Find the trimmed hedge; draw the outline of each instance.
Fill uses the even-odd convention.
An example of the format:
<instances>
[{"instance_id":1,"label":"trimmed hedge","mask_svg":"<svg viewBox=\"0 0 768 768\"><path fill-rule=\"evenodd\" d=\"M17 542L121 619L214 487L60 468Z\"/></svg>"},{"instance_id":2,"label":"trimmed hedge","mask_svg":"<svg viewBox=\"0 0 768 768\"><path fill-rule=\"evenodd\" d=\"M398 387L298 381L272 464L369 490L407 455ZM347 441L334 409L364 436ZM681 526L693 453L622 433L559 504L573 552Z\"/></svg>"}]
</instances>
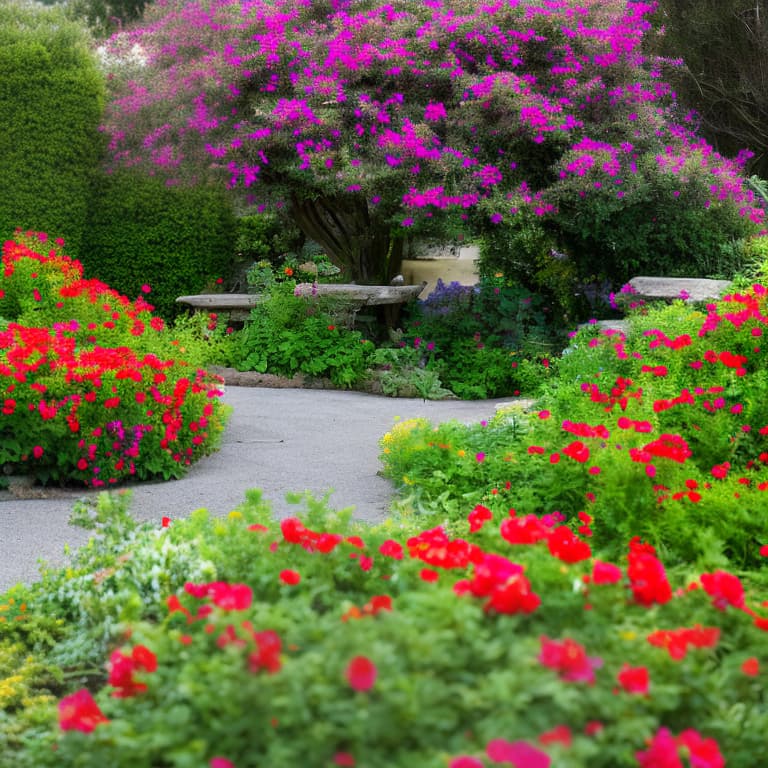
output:
<instances>
[{"instance_id":1,"label":"trimmed hedge","mask_svg":"<svg viewBox=\"0 0 768 768\"><path fill-rule=\"evenodd\" d=\"M103 140L98 130L104 103L104 80L89 49L89 37L81 26L66 19L61 11L3 1L0 5L0 236L7 239L17 227L55 232L66 240L68 252L78 255L90 192L91 177L101 154Z\"/></svg>"},{"instance_id":2,"label":"trimmed hedge","mask_svg":"<svg viewBox=\"0 0 768 768\"><path fill-rule=\"evenodd\" d=\"M158 314L168 318L175 316L180 308L174 301L179 295L196 294L215 283L215 279L228 273L232 266L236 228L234 213L224 190L210 187L169 186L161 179L126 170L96 179L81 259L88 273L95 275L121 293L133 297L139 295L143 285L149 284L152 290L148 298Z\"/></svg>"}]
</instances>

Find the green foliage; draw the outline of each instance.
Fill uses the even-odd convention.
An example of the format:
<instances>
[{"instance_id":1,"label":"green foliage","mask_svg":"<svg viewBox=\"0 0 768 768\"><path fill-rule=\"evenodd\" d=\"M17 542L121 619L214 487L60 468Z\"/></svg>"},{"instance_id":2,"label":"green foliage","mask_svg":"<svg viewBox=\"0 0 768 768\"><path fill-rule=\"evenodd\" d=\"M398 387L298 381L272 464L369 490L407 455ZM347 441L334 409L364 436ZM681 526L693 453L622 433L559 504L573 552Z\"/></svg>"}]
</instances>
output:
<instances>
[{"instance_id":1,"label":"green foliage","mask_svg":"<svg viewBox=\"0 0 768 768\"><path fill-rule=\"evenodd\" d=\"M600 171L589 173L558 185L553 199L559 204L556 220L561 248L573 260L578 278L581 282L609 279L616 285L626 283L632 276L647 274L675 276L730 277L744 266L744 253L736 242L755 232L757 228L733 206L708 202L711 182L691 158L685 165L685 183L676 175L668 173L653 157L637 163L637 173L623 180L621 198ZM585 193L585 198L573 197L578 188Z\"/></svg>"},{"instance_id":2,"label":"green foliage","mask_svg":"<svg viewBox=\"0 0 768 768\"><path fill-rule=\"evenodd\" d=\"M87 271L129 297L139 295L144 284L152 287L151 301L157 312L166 318L173 318L180 310L175 301L178 296L200 293L219 278L228 276L233 266L235 223L230 201L221 190L204 186L188 187L167 186L163 180L126 171L100 176L95 183L81 257Z\"/></svg>"},{"instance_id":3,"label":"green foliage","mask_svg":"<svg viewBox=\"0 0 768 768\"><path fill-rule=\"evenodd\" d=\"M120 30L126 24L139 20L147 3L147 0L73 0L65 5L68 16L76 20L85 22L95 35L102 37L106 37ZM49 3L57 0L48 0Z\"/></svg>"},{"instance_id":4,"label":"green foliage","mask_svg":"<svg viewBox=\"0 0 768 768\"><path fill-rule=\"evenodd\" d=\"M424 347L407 346L403 341L403 346L383 347L377 348L371 356L372 376L384 395L394 397L420 397L425 400L440 399L454 396L451 391L443 387L438 374L433 368L428 367L428 360L435 358L432 352L424 353Z\"/></svg>"},{"instance_id":5,"label":"green foliage","mask_svg":"<svg viewBox=\"0 0 768 768\"><path fill-rule=\"evenodd\" d=\"M328 378L334 385L349 388L362 379L365 374L373 344L362 337L362 333L342 327L346 315L345 308L335 299L295 296L292 282L275 283L251 314L250 320L240 334L235 366L241 370L250 370L288 375L303 374L311 378Z\"/></svg>"},{"instance_id":6,"label":"green foliage","mask_svg":"<svg viewBox=\"0 0 768 768\"><path fill-rule=\"evenodd\" d=\"M40 229L58 233L65 238L71 253L80 254L86 216L90 200L90 185L103 145L99 128L105 96L104 82L89 47L91 41L82 26L66 19L63 11L9 0L0 3L0 238L8 238L17 227Z\"/></svg>"},{"instance_id":7,"label":"green foliage","mask_svg":"<svg viewBox=\"0 0 768 768\"><path fill-rule=\"evenodd\" d=\"M90 689L104 721L91 727L70 713L58 728L56 704L48 698L25 710L12 709L0 718L1 765L21 767L299 765L311 768L350 763L380 768L413 766L443 768L461 754L482 759L491 740L521 741L564 768L629 768L662 726L677 734L689 728L712 740L730 768L751 768L768 723L761 679L751 675L766 664L764 633L748 613L699 589L687 589L691 576L668 573L677 596L644 605L634 598L624 558L617 560L618 581L592 583L592 560L563 562L541 542L515 546L498 534L505 512L480 526L457 522L454 531L429 530L391 521L371 528L351 521L349 512L333 512L324 502L305 497L306 511L277 524L257 490L225 519L214 519L201 509L164 527L129 522L123 500L102 496L94 513L79 518L94 525L97 538L76 554L72 568L52 571L28 591L28 615L61 615L68 640L109 630L98 665L88 651L79 661L73 656L56 698ZM679 653L648 641L654 632L698 627L713 637ZM157 662L141 670L128 661L129 688L117 688L116 657L133 659L137 648ZM506 595L532 595L528 609L489 602L503 582ZM31 661L37 676L61 654L57 647L41 648ZM568 664L546 657L545 646L570 641ZM362 658L373 674L367 681L350 674L350 661ZM647 675L647 691L622 679L628 668ZM758 605L760 594L747 589L746 606Z\"/></svg>"},{"instance_id":8,"label":"green foliage","mask_svg":"<svg viewBox=\"0 0 768 768\"><path fill-rule=\"evenodd\" d=\"M427 351L425 366L437 373L443 385L463 399L482 399L521 393L525 386L527 394L532 394L531 384L539 385L522 372L521 360L543 361L555 350L558 342L545 305L539 296L507 280L501 275L483 278L476 286L446 285L439 281L435 290L427 299L407 308L403 322L405 329L404 344ZM538 365L540 376L544 369Z\"/></svg>"},{"instance_id":9,"label":"green foliage","mask_svg":"<svg viewBox=\"0 0 768 768\"><path fill-rule=\"evenodd\" d=\"M299 243L301 235L298 229L289 226L287 221L276 216L267 214L254 214L237 216L236 224L234 248L237 260L247 266L255 262L265 261L275 264L280 256L295 249Z\"/></svg>"}]
</instances>

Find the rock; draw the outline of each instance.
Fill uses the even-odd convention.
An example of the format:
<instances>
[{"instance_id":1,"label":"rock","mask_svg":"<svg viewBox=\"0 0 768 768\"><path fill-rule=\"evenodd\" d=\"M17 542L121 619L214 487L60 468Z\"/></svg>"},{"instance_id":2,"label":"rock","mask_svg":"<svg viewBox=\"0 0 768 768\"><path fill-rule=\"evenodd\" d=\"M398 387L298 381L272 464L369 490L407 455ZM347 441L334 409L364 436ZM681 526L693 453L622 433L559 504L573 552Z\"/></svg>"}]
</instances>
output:
<instances>
[{"instance_id":1,"label":"rock","mask_svg":"<svg viewBox=\"0 0 768 768\"><path fill-rule=\"evenodd\" d=\"M694 302L713 301L718 299L732 286L730 281L699 278L679 277L681 278L637 276L631 279L629 283L634 292L617 294L616 298L622 297L626 301L632 301L637 299L652 300L682 300L688 302Z\"/></svg>"}]
</instances>

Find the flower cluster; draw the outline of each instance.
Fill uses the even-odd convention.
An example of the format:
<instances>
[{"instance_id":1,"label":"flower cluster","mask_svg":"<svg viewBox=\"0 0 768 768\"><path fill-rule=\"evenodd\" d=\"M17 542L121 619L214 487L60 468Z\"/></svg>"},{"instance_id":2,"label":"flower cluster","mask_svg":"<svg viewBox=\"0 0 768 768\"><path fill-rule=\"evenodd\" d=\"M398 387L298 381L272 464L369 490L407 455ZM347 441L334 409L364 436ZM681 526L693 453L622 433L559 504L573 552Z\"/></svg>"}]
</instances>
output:
<instances>
[{"instance_id":1,"label":"flower cluster","mask_svg":"<svg viewBox=\"0 0 768 768\"><path fill-rule=\"evenodd\" d=\"M184 160L203 162L213 157L233 188L238 185L284 203L297 189L275 188L275 179L285 175L320 192L359 197L373 218L384 217L408 227L450 210L467 219L466 211L480 206L485 218L496 225L525 209L535 216L556 215L559 204L577 204L588 194L609 196L616 201L630 200L642 188L645 175L666 176L683 189L697 173L709 180L707 197L693 203L718 209L727 204L759 225L765 214L742 178L742 160L728 161L693 132L691 116L681 117L670 85L662 80L661 67L642 54L642 43L651 26L652 3L596 2L495 3L478 6L464 0L442 0L425 4L333 3L319 18L310 4L253 1L244 14L239 3L223 0L209 13L190 13L184 4L168 3L149 10L142 27L116 36L107 52L125 50L127 38L146 53L146 66L120 87L107 115L114 161L133 165L142 159L174 172ZM539 158L557 157L555 184L538 170ZM178 115L168 123L167 102L177 105Z\"/></svg>"},{"instance_id":2,"label":"flower cluster","mask_svg":"<svg viewBox=\"0 0 768 768\"><path fill-rule=\"evenodd\" d=\"M174 348L161 318L152 315L150 306L141 297L132 302L97 281L84 279L79 263L64 255L59 245L49 248L44 233L20 233L16 240L6 241L3 250L4 287L0 292L0 315L10 322L0 332L0 434L4 435L0 458L12 465L20 465L43 481L82 482L93 487L108 486L130 478L169 477L181 475L192 462L212 449L222 430L221 381L200 370L194 370L178 357L164 357Z\"/></svg>"}]
</instances>

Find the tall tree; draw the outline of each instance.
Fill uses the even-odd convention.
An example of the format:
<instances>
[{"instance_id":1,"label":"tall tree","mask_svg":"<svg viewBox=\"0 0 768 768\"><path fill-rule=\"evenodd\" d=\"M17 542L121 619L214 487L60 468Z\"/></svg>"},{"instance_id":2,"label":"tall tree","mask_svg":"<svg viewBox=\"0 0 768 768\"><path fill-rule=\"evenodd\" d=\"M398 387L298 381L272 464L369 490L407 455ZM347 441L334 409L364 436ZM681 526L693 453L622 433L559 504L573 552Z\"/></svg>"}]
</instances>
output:
<instances>
[{"instance_id":1,"label":"tall tree","mask_svg":"<svg viewBox=\"0 0 768 768\"><path fill-rule=\"evenodd\" d=\"M269 0L165 0L149 8L142 26L112 39L112 52L141 50L147 63L127 77L114 73L118 89L107 118L115 163L144 164L152 171L181 175L217 172L255 204L280 206L357 281L379 281L392 266L393 241L410 230L447 232L471 219L492 227L512 222L523 211L540 218L552 217L600 189L614 201L646 192L638 179L651 175L675 176L680 185L692 174L703 189L716 177L722 194L712 196L713 207L736 206L759 222L762 216L743 187L738 165L715 155L675 119L674 100L659 71L645 59L641 47L653 3L597 0L425 0Z\"/></svg>"},{"instance_id":2,"label":"tall tree","mask_svg":"<svg viewBox=\"0 0 768 768\"><path fill-rule=\"evenodd\" d=\"M657 18L660 34L651 39L653 46L667 56L679 57L683 63L671 76L681 103L697 110L701 120L700 131L723 154L731 156L746 148L755 154L747 163L748 171L768 177L768 7L763 0L660 0Z\"/></svg>"}]
</instances>

